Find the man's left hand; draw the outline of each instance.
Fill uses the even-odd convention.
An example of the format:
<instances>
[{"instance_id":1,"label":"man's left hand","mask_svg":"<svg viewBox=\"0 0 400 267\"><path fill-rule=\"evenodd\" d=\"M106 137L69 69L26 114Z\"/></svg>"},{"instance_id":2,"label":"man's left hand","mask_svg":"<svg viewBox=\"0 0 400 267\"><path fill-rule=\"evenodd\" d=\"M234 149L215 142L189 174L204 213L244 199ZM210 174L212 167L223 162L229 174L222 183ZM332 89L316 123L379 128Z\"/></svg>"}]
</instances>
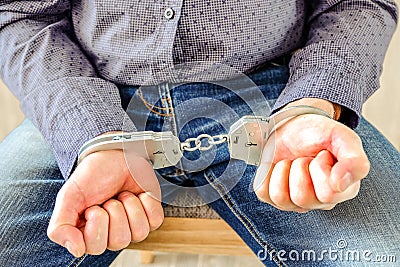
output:
<instances>
[{"instance_id":1,"label":"man's left hand","mask_svg":"<svg viewBox=\"0 0 400 267\"><path fill-rule=\"evenodd\" d=\"M260 165L257 172L254 184L255 192L260 200L270 204L281 210L289 211L304 212L315 209L329 210L339 203L354 198L358 193L360 186L360 181L368 174L370 166L369 161L364 151L359 136L352 130L346 126L334 120L318 115L307 114L293 118L279 128L268 141L265 147Z\"/></svg>"}]
</instances>

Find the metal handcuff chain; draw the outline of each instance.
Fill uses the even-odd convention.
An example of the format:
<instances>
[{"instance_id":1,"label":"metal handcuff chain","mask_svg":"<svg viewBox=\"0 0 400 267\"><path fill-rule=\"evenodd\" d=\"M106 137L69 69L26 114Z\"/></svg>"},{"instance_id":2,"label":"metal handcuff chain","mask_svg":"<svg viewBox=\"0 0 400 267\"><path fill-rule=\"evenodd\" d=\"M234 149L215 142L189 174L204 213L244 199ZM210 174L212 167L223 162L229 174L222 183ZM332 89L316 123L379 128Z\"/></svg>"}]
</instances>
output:
<instances>
[{"instance_id":1,"label":"metal handcuff chain","mask_svg":"<svg viewBox=\"0 0 400 267\"><path fill-rule=\"evenodd\" d=\"M227 134L218 135L212 136L208 134L202 134L194 138L189 138L185 140L185 141L181 143L181 150L184 151L192 152L197 150L202 151L206 151L212 148L213 146L221 144L229 141L229 135ZM202 146L202 140L207 140L208 144L207 146ZM194 143L194 146L192 146L192 143Z\"/></svg>"},{"instance_id":2,"label":"metal handcuff chain","mask_svg":"<svg viewBox=\"0 0 400 267\"><path fill-rule=\"evenodd\" d=\"M228 145L231 158L245 161L249 165L259 165L264 146L268 139L274 131L290 119L300 115L311 114L321 115L331 119L333 118L323 110L310 106L302 105L285 108L268 117L260 116L245 116L241 118L231 126L228 134L223 134L212 136L208 134L204 133L196 137L189 138L182 142L171 132L154 132L150 131L102 135L86 142L81 148L78 155L78 164L87 156L95 152L109 150L119 149L147 158L152 164L154 169L162 168L176 165L180 161L183 156L183 152L206 151L217 145L227 143Z\"/></svg>"}]
</instances>

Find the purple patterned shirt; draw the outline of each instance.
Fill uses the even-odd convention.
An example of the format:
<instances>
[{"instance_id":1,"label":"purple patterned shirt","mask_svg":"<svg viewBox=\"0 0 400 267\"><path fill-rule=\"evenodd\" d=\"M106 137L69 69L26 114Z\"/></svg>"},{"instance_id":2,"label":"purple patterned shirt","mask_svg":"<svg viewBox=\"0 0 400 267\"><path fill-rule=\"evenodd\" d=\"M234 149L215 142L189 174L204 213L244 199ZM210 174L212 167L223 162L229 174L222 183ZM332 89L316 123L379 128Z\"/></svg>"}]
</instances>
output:
<instances>
[{"instance_id":1,"label":"purple patterned shirt","mask_svg":"<svg viewBox=\"0 0 400 267\"><path fill-rule=\"evenodd\" d=\"M318 1L290 0L217 0L128 1L124 0L57 0L25 1L0 0L0 75L7 85L19 99L23 110L27 116L40 130L45 138L52 147L63 175L68 178L77 156L77 151L84 142L104 132L121 129L124 114L116 84L136 85L155 84L161 81L154 79L156 73L177 64L198 61L212 61L224 64L246 73L275 58L296 51L290 62L290 80L273 109L278 109L289 102L304 97L315 97L329 100L345 107L344 122L352 127L356 126L363 102L379 87L379 78L385 53L397 22L397 9L392 1L377 0L373 1L361 0L356 1L322 0ZM129 130L135 130L134 124L123 127ZM217 73L214 78L226 78Z\"/></svg>"}]
</instances>

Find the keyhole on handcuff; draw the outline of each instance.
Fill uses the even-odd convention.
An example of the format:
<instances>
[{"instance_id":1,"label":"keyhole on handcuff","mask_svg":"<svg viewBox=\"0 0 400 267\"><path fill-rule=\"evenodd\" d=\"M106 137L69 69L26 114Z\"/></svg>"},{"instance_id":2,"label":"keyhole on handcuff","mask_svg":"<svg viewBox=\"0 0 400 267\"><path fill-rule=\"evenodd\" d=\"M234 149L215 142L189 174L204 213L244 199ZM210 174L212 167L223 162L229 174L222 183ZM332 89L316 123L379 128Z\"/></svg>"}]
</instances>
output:
<instances>
[{"instance_id":1,"label":"keyhole on handcuff","mask_svg":"<svg viewBox=\"0 0 400 267\"><path fill-rule=\"evenodd\" d=\"M256 143L252 143L250 142L245 145L246 147L257 146L257 144Z\"/></svg>"}]
</instances>

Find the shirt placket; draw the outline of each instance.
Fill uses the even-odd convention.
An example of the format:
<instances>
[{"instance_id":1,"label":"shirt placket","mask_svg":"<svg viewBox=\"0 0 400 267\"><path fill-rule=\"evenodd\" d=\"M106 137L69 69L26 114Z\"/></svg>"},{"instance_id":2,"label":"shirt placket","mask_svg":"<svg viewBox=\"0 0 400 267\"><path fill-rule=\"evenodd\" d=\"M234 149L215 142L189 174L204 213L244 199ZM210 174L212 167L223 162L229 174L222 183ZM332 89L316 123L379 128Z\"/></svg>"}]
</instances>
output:
<instances>
[{"instance_id":1,"label":"shirt placket","mask_svg":"<svg viewBox=\"0 0 400 267\"><path fill-rule=\"evenodd\" d=\"M159 15L161 20L160 30L154 44L154 57L152 61L152 73L156 84L159 84L169 80L173 74L172 75L174 65L173 58L173 54L174 42L175 38L178 28L178 24L181 14L183 0L172 0L170 1L166 1L161 7L161 11Z\"/></svg>"}]
</instances>

